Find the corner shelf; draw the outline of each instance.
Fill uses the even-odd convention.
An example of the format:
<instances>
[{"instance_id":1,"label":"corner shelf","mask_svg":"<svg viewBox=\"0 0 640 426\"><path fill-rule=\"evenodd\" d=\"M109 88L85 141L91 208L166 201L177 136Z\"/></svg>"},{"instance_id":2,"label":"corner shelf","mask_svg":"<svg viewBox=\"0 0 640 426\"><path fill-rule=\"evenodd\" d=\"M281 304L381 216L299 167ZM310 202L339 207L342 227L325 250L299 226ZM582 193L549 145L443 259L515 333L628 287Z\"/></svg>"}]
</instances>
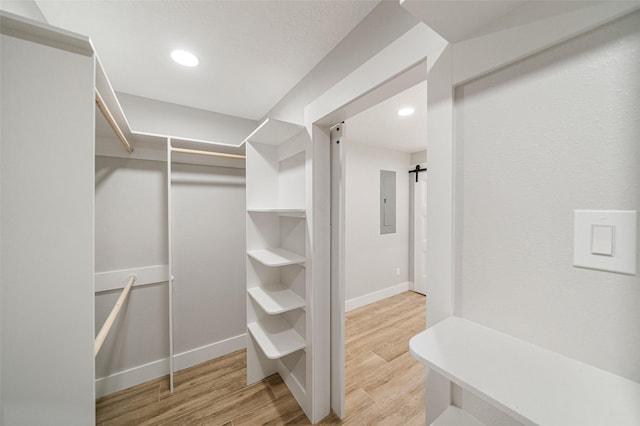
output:
<instances>
[{"instance_id":1,"label":"corner shelf","mask_svg":"<svg viewBox=\"0 0 640 426\"><path fill-rule=\"evenodd\" d=\"M253 208L251 209L247 209L247 212L252 213L272 213L281 216L293 217L306 218L306 209L301 209L279 208Z\"/></svg>"},{"instance_id":2,"label":"corner shelf","mask_svg":"<svg viewBox=\"0 0 640 426\"><path fill-rule=\"evenodd\" d=\"M283 284L278 283L249 288L248 293L265 312L271 315L278 314L296 309L305 307L305 300L292 291Z\"/></svg>"},{"instance_id":3,"label":"corner shelf","mask_svg":"<svg viewBox=\"0 0 640 426\"><path fill-rule=\"evenodd\" d=\"M315 380L315 372L322 366L328 366L329 360L322 351L328 344L310 345L319 340L315 336L325 336L320 324L311 317L309 308L321 298L313 296L321 291L314 285L312 240L313 230L308 220L311 215L311 198L307 196L313 158L312 142L305 126L267 118L244 140L246 151L246 248L247 333L250 337L247 347L247 384L255 383L275 373L279 374L306 415L311 419L319 398L328 398L328 390L323 379Z\"/></svg>"},{"instance_id":4,"label":"corner shelf","mask_svg":"<svg viewBox=\"0 0 640 426\"><path fill-rule=\"evenodd\" d=\"M277 316L271 316L252 323L248 323L248 329L262 350L265 356L270 359L278 359L284 356L305 348L305 339L294 330L289 323Z\"/></svg>"},{"instance_id":5,"label":"corner shelf","mask_svg":"<svg viewBox=\"0 0 640 426\"><path fill-rule=\"evenodd\" d=\"M257 127L242 143L253 142L271 145L278 145L287 140L300 133L304 128L303 126L296 124L273 119L267 119Z\"/></svg>"},{"instance_id":6,"label":"corner shelf","mask_svg":"<svg viewBox=\"0 0 640 426\"><path fill-rule=\"evenodd\" d=\"M247 252L248 255L264 265L271 267L276 267L297 264L303 266L306 261L305 257L299 255L280 248L274 249L265 249L251 250Z\"/></svg>"}]
</instances>

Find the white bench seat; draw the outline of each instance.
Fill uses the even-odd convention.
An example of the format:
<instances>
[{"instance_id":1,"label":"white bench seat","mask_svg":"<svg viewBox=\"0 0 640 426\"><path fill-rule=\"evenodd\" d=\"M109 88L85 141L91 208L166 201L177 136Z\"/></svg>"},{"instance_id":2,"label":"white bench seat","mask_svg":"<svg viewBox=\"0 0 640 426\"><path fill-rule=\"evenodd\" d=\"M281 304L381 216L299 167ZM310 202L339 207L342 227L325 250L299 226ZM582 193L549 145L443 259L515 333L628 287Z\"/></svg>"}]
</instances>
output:
<instances>
[{"instance_id":1,"label":"white bench seat","mask_svg":"<svg viewBox=\"0 0 640 426\"><path fill-rule=\"evenodd\" d=\"M413 356L426 366L525 424L550 425L597 425L640 426L640 383L635 382L459 317L451 317L411 338L410 349Z\"/></svg>"}]
</instances>

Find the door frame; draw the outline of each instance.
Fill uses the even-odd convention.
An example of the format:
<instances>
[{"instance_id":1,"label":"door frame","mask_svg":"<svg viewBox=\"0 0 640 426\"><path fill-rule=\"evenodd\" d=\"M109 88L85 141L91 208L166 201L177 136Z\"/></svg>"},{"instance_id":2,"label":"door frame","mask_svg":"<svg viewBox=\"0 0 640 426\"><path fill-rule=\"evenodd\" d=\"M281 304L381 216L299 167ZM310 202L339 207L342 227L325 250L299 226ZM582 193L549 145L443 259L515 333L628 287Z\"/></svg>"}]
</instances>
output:
<instances>
[{"instance_id":1,"label":"door frame","mask_svg":"<svg viewBox=\"0 0 640 426\"><path fill-rule=\"evenodd\" d=\"M410 180L411 183L410 198L411 207L410 212L410 229L411 231L410 254L413 278L411 290L426 295L426 282L425 284L425 289L418 285L417 269L418 258L417 253L419 249L416 237L417 233L418 214L420 209L416 204L416 193L418 189L418 184L424 179L425 186L424 191L425 203L426 205L426 187L428 176L426 173L422 175L418 174L417 181L414 181L413 176ZM418 163L412 163L411 166L418 165L426 170L427 165L426 162L420 162ZM421 262L425 268L426 266L426 257ZM425 230L425 240L426 238L426 228Z\"/></svg>"},{"instance_id":2,"label":"door frame","mask_svg":"<svg viewBox=\"0 0 640 426\"><path fill-rule=\"evenodd\" d=\"M312 138L314 149L314 161L318 166L314 172L315 226L322 228L323 223L327 225L330 236L328 244L329 254L326 258L328 271L330 299L330 364L330 405L334 413L342 419L346 416L345 395L345 330L344 325L345 309L344 250L344 203L345 183L342 178L344 171L344 158L341 148L335 150L331 149L332 144L331 129L337 124L401 92L426 80L427 76L427 57L425 56L369 90L344 99L341 104L315 120L308 122L307 126ZM312 104L305 107L305 119L315 112ZM321 205L323 201L330 206L328 210ZM339 164L331 164L334 155Z\"/></svg>"}]
</instances>

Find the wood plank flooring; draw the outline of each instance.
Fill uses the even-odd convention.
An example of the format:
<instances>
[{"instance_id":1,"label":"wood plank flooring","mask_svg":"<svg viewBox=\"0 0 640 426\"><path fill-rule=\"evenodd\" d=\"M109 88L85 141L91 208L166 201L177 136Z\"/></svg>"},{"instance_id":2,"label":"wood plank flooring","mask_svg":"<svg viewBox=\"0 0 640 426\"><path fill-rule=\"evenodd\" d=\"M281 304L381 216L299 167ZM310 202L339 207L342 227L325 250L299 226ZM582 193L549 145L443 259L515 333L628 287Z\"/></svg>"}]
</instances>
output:
<instances>
[{"instance_id":1,"label":"wood plank flooring","mask_svg":"<svg viewBox=\"0 0 640 426\"><path fill-rule=\"evenodd\" d=\"M245 351L241 350L178 372L174 376L174 394L169 393L167 377L161 378L100 398L96 402L96 420L98 425L268 425L309 425L310 423L281 379L277 374L251 386L245 386L246 368ZM425 297L416 293L406 292L399 295L347 312L345 320L346 346L346 417L342 421L332 414L323 420L321 424L344 425L424 425L424 400L423 367L408 353L408 341L412 336L425 329Z\"/></svg>"}]
</instances>

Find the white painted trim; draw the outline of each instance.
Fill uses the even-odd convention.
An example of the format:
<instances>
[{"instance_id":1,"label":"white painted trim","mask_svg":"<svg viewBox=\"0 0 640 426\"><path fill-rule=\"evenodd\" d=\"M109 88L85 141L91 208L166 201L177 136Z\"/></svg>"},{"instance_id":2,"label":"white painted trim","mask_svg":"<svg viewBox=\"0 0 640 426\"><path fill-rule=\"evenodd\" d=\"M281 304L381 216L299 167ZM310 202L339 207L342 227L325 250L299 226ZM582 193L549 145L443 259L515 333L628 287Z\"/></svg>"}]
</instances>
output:
<instances>
[{"instance_id":1,"label":"white painted trim","mask_svg":"<svg viewBox=\"0 0 640 426\"><path fill-rule=\"evenodd\" d=\"M331 225L331 250L330 254L331 264L330 272L331 282L331 381L331 408L340 419L344 419L346 415L345 392L345 272L345 188L346 164L344 160L344 144L338 143L345 134L346 123L339 126L335 126L329 130L325 144L330 144L330 188L331 206L330 211ZM321 134L318 128L314 125L314 132L319 133L315 138L319 138Z\"/></svg>"},{"instance_id":2,"label":"white painted trim","mask_svg":"<svg viewBox=\"0 0 640 426\"><path fill-rule=\"evenodd\" d=\"M413 76L404 89L412 86L424 80L430 69L448 44L441 36L423 23L419 23L355 70L305 107L305 123L308 127L313 124L333 125L340 121L334 114L358 99L370 93L375 88L396 78L400 77L415 66L424 62L426 57L430 58L423 68L419 66L417 76ZM391 94L399 93L402 89L395 87ZM350 110L347 118L360 111ZM331 117L326 124L327 115ZM387 97L382 97L377 103ZM323 119L323 123L318 122Z\"/></svg>"},{"instance_id":3,"label":"white painted trim","mask_svg":"<svg viewBox=\"0 0 640 426\"><path fill-rule=\"evenodd\" d=\"M354 298L345 301L345 312L385 299L391 297L409 290L412 288L412 283L407 281L396 285L361 296Z\"/></svg>"},{"instance_id":4,"label":"white painted trim","mask_svg":"<svg viewBox=\"0 0 640 426\"><path fill-rule=\"evenodd\" d=\"M166 375L168 368L168 358L158 360L104 377L95 379L95 392L96 398L98 398L159 377Z\"/></svg>"},{"instance_id":5,"label":"white painted trim","mask_svg":"<svg viewBox=\"0 0 640 426\"><path fill-rule=\"evenodd\" d=\"M575 10L569 11L559 10L548 17L523 23L521 18L538 16L541 11L553 11L553 2L528 2L497 23L493 30L487 34L461 41L453 44L452 59L452 82L454 87L525 58L619 18L640 8L639 2L623 1L595 1L585 6L575 2Z\"/></svg>"},{"instance_id":6,"label":"white painted trim","mask_svg":"<svg viewBox=\"0 0 640 426\"><path fill-rule=\"evenodd\" d=\"M331 144L329 130L330 126L342 121L390 96L425 80L432 64L446 48L446 42L431 30L419 24L385 49L369 61L366 66L359 67L324 94L305 107L304 118L308 131L312 132L314 149L320 150L322 146L328 150ZM331 245L336 243L334 234L334 241L329 241L327 257L329 261L338 259L338 261L322 265L329 271L330 319L330 358L331 362L329 374L331 378L329 385L331 407L338 416L344 416L345 398L344 373L344 316L346 305L344 294L344 282L330 264L339 265L345 260ZM320 164L317 160L318 156L314 155L314 168L318 176L314 187L313 194L325 193L326 202L316 204L311 214L327 214L329 218L339 219L339 214L335 213L335 194L332 195L332 186L331 153L327 152L326 164ZM344 226L343 221L332 221L313 235L330 235L335 232L336 227ZM370 73L371 68L381 67L380 72ZM320 279L313 282L325 282L328 280ZM374 301L363 301L360 306ZM403 291L408 290L408 283L406 283ZM316 317L315 321L326 324ZM414 46L419 46L417 53ZM316 248L314 253L321 253ZM379 300L388 296L381 296Z\"/></svg>"},{"instance_id":7,"label":"white painted trim","mask_svg":"<svg viewBox=\"0 0 640 426\"><path fill-rule=\"evenodd\" d=\"M180 142L190 142L206 144L210 145L232 147L237 148L241 146L245 142L243 141L238 144L233 144L202 139L185 137L180 137L178 136L159 133L131 130L132 135L137 136L142 136L163 139L169 138L175 141Z\"/></svg>"},{"instance_id":8,"label":"white painted trim","mask_svg":"<svg viewBox=\"0 0 640 426\"><path fill-rule=\"evenodd\" d=\"M95 293L110 291L124 288L130 275L136 275L136 281L134 286L138 286L150 284L167 282L169 274L168 265L155 265L157 266L144 267L102 272L95 273Z\"/></svg>"},{"instance_id":9,"label":"white painted trim","mask_svg":"<svg viewBox=\"0 0 640 426\"><path fill-rule=\"evenodd\" d=\"M181 370L198 364L230 353L242 349L246 347L246 333L245 333L216 342L186 351L175 355L175 366L176 370Z\"/></svg>"},{"instance_id":10,"label":"white painted trim","mask_svg":"<svg viewBox=\"0 0 640 426\"><path fill-rule=\"evenodd\" d=\"M96 379L95 384L96 394L96 398L113 393L126 388L166 375L169 368L169 358L163 358L104 377ZM175 355L174 362L177 370L184 369L198 364L230 353L246 347L246 334L242 334L221 341L212 343L201 347L192 349Z\"/></svg>"},{"instance_id":11,"label":"white painted trim","mask_svg":"<svg viewBox=\"0 0 640 426\"><path fill-rule=\"evenodd\" d=\"M300 406L303 407L303 411L308 411L308 408L311 402L307 397L307 393L304 386L300 383L298 379L285 367L281 360L278 363L278 373Z\"/></svg>"},{"instance_id":12,"label":"white painted trim","mask_svg":"<svg viewBox=\"0 0 640 426\"><path fill-rule=\"evenodd\" d=\"M87 36L56 27L22 16L4 10L0 10L0 33L13 37L48 46L87 56L92 56L95 52L90 40Z\"/></svg>"}]
</instances>

